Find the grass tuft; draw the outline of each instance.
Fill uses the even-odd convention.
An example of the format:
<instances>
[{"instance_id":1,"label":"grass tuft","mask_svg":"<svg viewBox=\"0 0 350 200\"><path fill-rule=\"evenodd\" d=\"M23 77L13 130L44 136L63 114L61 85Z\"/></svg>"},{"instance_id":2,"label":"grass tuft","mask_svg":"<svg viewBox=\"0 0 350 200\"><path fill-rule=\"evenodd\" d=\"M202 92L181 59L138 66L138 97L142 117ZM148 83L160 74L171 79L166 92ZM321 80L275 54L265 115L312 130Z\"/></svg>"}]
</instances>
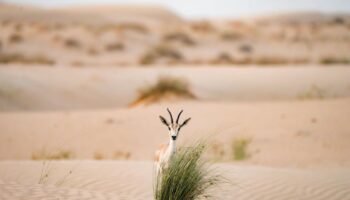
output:
<instances>
[{"instance_id":1,"label":"grass tuft","mask_svg":"<svg viewBox=\"0 0 350 200\"><path fill-rule=\"evenodd\" d=\"M188 148L183 148L178 151L172 158L170 162L166 168L164 168L161 175L156 176L156 180L154 188L154 192L155 200L192 200L197 199L206 198L210 197L208 190L221 183L223 179L220 175L216 174L212 169L210 169L206 162L201 159L202 155L204 151L205 147L202 143L198 143L193 146Z\"/></svg>"},{"instance_id":2,"label":"grass tuft","mask_svg":"<svg viewBox=\"0 0 350 200\"><path fill-rule=\"evenodd\" d=\"M233 141L232 148L233 156L234 160L244 160L250 157L249 153L247 151L248 145L249 145L251 141L248 139L237 139Z\"/></svg>"},{"instance_id":3,"label":"grass tuft","mask_svg":"<svg viewBox=\"0 0 350 200\"><path fill-rule=\"evenodd\" d=\"M191 92L189 83L184 79L168 76L161 76L158 80L154 85L147 86L139 90L139 94L138 98L130 105L136 105L140 103L148 104L158 102L162 100L168 99L181 98L194 99L195 95Z\"/></svg>"}]
</instances>

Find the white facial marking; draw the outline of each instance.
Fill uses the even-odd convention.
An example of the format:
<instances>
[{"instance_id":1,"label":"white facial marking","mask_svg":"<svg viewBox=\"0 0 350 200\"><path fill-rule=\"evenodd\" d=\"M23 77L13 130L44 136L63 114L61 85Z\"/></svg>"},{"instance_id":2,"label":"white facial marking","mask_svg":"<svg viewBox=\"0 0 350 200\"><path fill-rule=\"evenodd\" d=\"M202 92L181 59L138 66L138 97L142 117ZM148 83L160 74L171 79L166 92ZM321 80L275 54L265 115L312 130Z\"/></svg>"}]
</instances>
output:
<instances>
[{"instance_id":1,"label":"white facial marking","mask_svg":"<svg viewBox=\"0 0 350 200\"><path fill-rule=\"evenodd\" d=\"M179 125L177 124L173 124L168 126L169 132L169 134L172 138L173 136L177 137L179 133Z\"/></svg>"}]
</instances>

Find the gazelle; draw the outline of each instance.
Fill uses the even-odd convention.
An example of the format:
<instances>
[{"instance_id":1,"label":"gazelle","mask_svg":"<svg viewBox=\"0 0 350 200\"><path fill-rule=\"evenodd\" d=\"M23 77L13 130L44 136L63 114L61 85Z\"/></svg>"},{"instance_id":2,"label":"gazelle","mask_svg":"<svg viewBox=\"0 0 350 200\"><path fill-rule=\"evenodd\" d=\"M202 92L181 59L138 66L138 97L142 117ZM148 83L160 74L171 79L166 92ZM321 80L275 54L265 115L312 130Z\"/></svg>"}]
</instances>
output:
<instances>
[{"instance_id":1,"label":"gazelle","mask_svg":"<svg viewBox=\"0 0 350 200\"><path fill-rule=\"evenodd\" d=\"M158 176L160 172L161 173L163 167L166 167L171 158L176 152L176 140L182 127L186 125L190 120L191 118L186 119L183 123L179 124L179 120L183 110L181 110L177 117L175 124L173 119L172 114L168 108L167 109L167 110L170 116L171 122L170 124L164 117L160 116L159 117L162 123L167 126L168 130L169 138L170 140L168 144L164 144L160 146L160 147L156 152L155 163L156 161L156 172Z\"/></svg>"}]
</instances>

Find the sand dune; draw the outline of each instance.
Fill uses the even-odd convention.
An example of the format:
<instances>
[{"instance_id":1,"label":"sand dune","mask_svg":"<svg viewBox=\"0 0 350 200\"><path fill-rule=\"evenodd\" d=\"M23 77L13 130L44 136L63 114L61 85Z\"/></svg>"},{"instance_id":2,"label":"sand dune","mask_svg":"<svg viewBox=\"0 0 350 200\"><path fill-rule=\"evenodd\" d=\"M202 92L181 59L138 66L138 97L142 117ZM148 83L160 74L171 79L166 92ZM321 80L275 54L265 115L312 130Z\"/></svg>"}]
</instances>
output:
<instances>
[{"instance_id":1,"label":"sand dune","mask_svg":"<svg viewBox=\"0 0 350 200\"><path fill-rule=\"evenodd\" d=\"M349 22L350 20L350 15L346 13L342 13L334 14L336 13L331 14L327 14L318 12L290 12L288 13L278 13L266 16L261 16L256 18L257 21L261 21L270 22L272 21L282 23L300 23L304 24L311 23L331 23L335 21L336 21L336 19L342 18L345 22Z\"/></svg>"},{"instance_id":2,"label":"sand dune","mask_svg":"<svg viewBox=\"0 0 350 200\"><path fill-rule=\"evenodd\" d=\"M198 97L198 101L217 101L221 102L246 101L299 100L350 97L350 67L342 66L327 68L309 66L297 68L293 67L285 67L281 68L271 67L260 68L256 67L246 68L214 67L185 67L173 69L155 68L128 68L124 69L109 67L97 69L93 68L61 68L19 67L0 68L0 110L10 111L15 110L51 110L92 109L126 107L135 100L138 91L141 87L154 83L159 76L167 75L186 78L189 82L193 93Z\"/></svg>"},{"instance_id":3,"label":"sand dune","mask_svg":"<svg viewBox=\"0 0 350 200\"><path fill-rule=\"evenodd\" d=\"M129 18L140 19L151 18L154 20L173 22L180 21L180 18L174 13L160 6L140 5L102 5L98 5L86 6L81 5L77 6L72 6L53 9L55 10L62 11L70 13L76 13L93 14L106 15L110 16L124 17L128 16Z\"/></svg>"},{"instance_id":4,"label":"sand dune","mask_svg":"<svg viewBox=\"0 0 350 200\"><path fill-rule=\"evenodd\" d=\"M138 199L143 200L152 199L152 162L110 161L73 161L51 162L51 170L48 179L45 183L38 184L39 179L42 167L42 162L28 161L0 161L0 198L3 199L65 199L69 200L78 199ZM231 181L227 184L222 184L219 191L211 191L214 195L215 199L229 200L233 199L242 200L261 199L272 200L289 199L312 200L344 200L350 198L350 171L344 168L330 169L304 170L300 170L285 168L275 168L248 166L238 166L230 164L217 164L216 167ZM65 176L68 171L72 171L71 175Z\"/></svg>"},{"instance_id":5,"label":"sand dune","mask_svg":"<svg viewBox=\"0 0 350 200\"><path fill-rule=\"evenodd\" d=\"M106 6L102 5L84 6L74 6L55 8L50 9L25 5L17 5L0 3L0 19L17 20L21 20L26 21L35 20L38 22L64 22L70 24L69 19L73 20L76 22L81 22L89 24L95 24L93 23L89 23L89 20L102 23L100 25L113 21L115 20L110 20L118 17L123 19L123 21L134 20L142 22L146 22L149 20L158 21L179 22L180 18L170 11L160 6L134 5L112 5ZM96 16L100 21L96 21ZM110 18L102 17L104 16L108 16Z\"/></svg>"},{"instance_id":6,"label":"sand dune","mask_svg":"<svg viewBox=\"0 0 350 200\"><path fill-rule=\"evenodd\" d=\"M350 49L348 45L350 38L348 26L349 22L349 16L314 13L296 13L248 20L215 20L197 21L182 19L167 9L158 6L110 5L75 6L56 9L44 9L0 4L0 46L6 46L2 50L0 56L0 62L7 65L22 63L29 65L35 64L65 66L115 66L122 67L136 65L195 65L211 64L218 65L228 64L232 67L239 65L294 65L315 64L324 65L349 64Z\"/></svg>"}]
</instances>

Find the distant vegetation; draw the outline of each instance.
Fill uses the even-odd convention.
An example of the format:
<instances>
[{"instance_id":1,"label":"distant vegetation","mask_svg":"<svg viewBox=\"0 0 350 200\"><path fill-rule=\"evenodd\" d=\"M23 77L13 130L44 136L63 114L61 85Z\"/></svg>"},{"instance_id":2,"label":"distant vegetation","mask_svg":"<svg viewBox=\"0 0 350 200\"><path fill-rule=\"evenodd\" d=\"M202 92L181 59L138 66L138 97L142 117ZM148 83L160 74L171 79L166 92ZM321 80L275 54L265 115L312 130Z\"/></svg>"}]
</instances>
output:
<instances>
[{"instance_id":1,"label":"distant vegetation","mask_svg":"<svg viewBox=\"0 0 350 200\"><path fill-rule=\"evenodd\" d=\"M72 38L69 38L65 40L65 46L69 47L70 48L79 48L81 47L81 43L77 40Z\"/></svg>"},{"instance_id":2,"label":"distant vegetation","mask_svg":"<svg viewBox=\"0 0 350 200\"><path fill-rule=\"evenodd\" d=\"M161 59L166 60L173 62L179 62L183 60L183 56L180 51L179 51L175 48L169 45L161 44L162 45L158 45L150 49L143 54L139 60L139 64L144 65L154 64L157 61Z\"/></svg>"},{"instance_id":3,"label":"distant vegetation","mask_svg":"<svg viewBox=\"0 0 350 200\"><path fill-rule=\"evenodd\" d=\"M239 51L245 53L249 53L253 52L253 46L250 44L245 43L243 44L242 44L238 47Z\"/></svg>"},{"instance_id":4,"label":"distant vegetation","mask_svg":"<svg viewBox=\"0 0 350 200\"><path fill-rule=\"evenodd\" d=\"M127 31L134 31L140 33L145 34L149 32L148 27L142 24L136 23L121 23L123 24L118 24L117 27L118 30Z\"/></svg>"},{"instance_id":5,"label":"distant vegetation","mask_svg":"<svg viewBox=\"0 0 350 200\"><path fill-rule=\"evenodd\" d=\"M8 39L9 43L18 43L22 41L23 39L23 38L20 34L16 33L14 33L10 35Z\"/></svg>"},{"instance_id":6,"label":"distant vegetation","mask_svg":"<svg viewBox=\"0 0 350 200\"><path fill-rule=\"evenodd\" d=\"M105 159L104 155L100 152L96 152L98 151L94 152L93 159L97 160L101 160Z\"/></svg>"},{"instance_id":7,"label":"distant vegetation","mask_svg":"<svg viewBox=\"0 0 350 200\"><path fill-rule=\"evenodd\" d=\"M22 54L16 53L4 53L0 52L0 64L9 64L13 63L24 64L32 64L49 65L53 65L55 62L51 59L43 55L27 56Z\"/></svg>"},{"instance_id":8,"label":"distant vegetation","mask_svg":"<svg viewBox=\"0 0 350 200\"><path fill-rule=\"evenodd\" d=\"M225 52L221 52L214 58L208 61L210 64L217 65L222 65L220 64L229 65L262 65L260 66L269 65L282 65L301 64L305 64L309 62L307 59L295 59L290 60L286 58L274 56L260 56L262 57L254 56L248 56L234 57L234 53ZM244 46L243 49L239 49L242 51L245 51L245 53L248 53L253 50L248 46Z\"/></svg>"},{"instance_id":9,"label":"distant vegetation","mask_svg":"<svg viewBox=\"0 0 350 200\"><path fill-rule=\"evenodd\" d=\"M131 105L136 105L141 103L146 104L146 105L164 100L178 99L179 98L192 99L196 98L192 91L190 90L190 86L188 82L184 79L175 77L167 76L161 76L157 81L155 84L144 87L139 90L139 94L137 98Z\"/></svg>"},{"instance_id":10,"label":"distant vegetation","mask_svg":"<svg viewBox=\"0 0 350 200\"><path fill-rule=\"evenodd\" d=\"M326 90L323 89L315 85L311 85L308 90L305 91L301 93L297 96L298 99L303 100L321 99L323 99L328 95L326 91Z\"/></svg>"},{"instance_id":11,"label":"distant vegetation","mask_svg":"<svg viewBox=\"0 0 350 200\"><path fill-rule=\"evenodd\" d=\"M350 58L335 58L327 57L325 58L321 58L320 63L323 64L327 65L336 64L350 64Z\"/></svg>"},{"instance_id":12,"label":"distant vegetation","mask_svg":"<svg viewBox=\"0 0 350 200\"><path fill-rule=\"evenodd\" d=\"M90 55L94 55L94 56L99 54L99 52L96 48L92 47L90 47L89 49L88 47L87 53ZM107 47L106 49L108 49Z\"/></svg>"},{"instance_id":13,"label":"distant vegetation","mask_svg":"<svg viewBox=\"0 0 350 200\"><path fill-rule=\"evenodd\" d=\"M230 41L241 40L243 37L243 35L239 33L230 31L225 31L227 32L224 32L220 34L220 38L225 41Z\"/></svg>"},{"instance_id":14,"label":"distant vegetation","mask_svg":"<svg viewBox=\"0 0 350 200\"><path fill-rule=\"evenodd\" d=\"M130 159L131 155L131 153L127 151L118 150L113 153L112 157L106 157L105 155L98 151L94 152L93 157L93 159L98 160L110 159L121 160L126 160Z\"/></svg>"},{"instance_id":15,"label":"distant vegetation","mask_svg":"<svg viewBox=\"0 0 350 200\"><path fill-rule=\"evenodd\" d=\"M249 145L251 141L248 139L235 139L232 144L233 159L236 160L244 160L246 159L250 156L248 152L248 145Z\"/></svg>"},{"instance_id":16,"label":"distant vegetation","mask_svg":"<svg viewBox=\"0 0 350 200\"><path fill-rule=\"evenodd\" d=\"M208 153L209 153L209 157L214 161L218 161L216 162L223 161L225 159L226 153L224 146L222 143L216 142L214 141L210 146Z\"/></svg>"},{"instance_id":17,"label":"distant vegetation","mask_svg":"<svg viewBox=\"0 0 350 200\"><path fill-rule=\"evenodd\" d=\"M259 57L253 59L255 60L252 60L252 64L265 65L280 65L289 64L293 63L293 62L285 58L276 56L263 56Z\"/></svg>"},{"instance_id":18,"label":"distant vegetation","mask_svg":"<svg viewBox=\"0 0 350 200\"><path fill-rule=\"evenodd\" d=\"M187 46L194 46L196 43L189 35L183 32L175 32L171 33L168 33L163 36L163 40L166 42L170 42L177 41Z\"/></svg>"},{"instance_id":19,"label":"distant vegetation","mask_svg":"<svg viewBox=\"0 0 350 200\"><path fill-rule=\"evenodd\" d=\"M106 50L109 51L120 51L124 49L125 47L122 43L118 42L114 42L114 43L107 44L105 47Z\"/></svg>"},{"instance_id":20,"label":"distant vegetation","mask_svg":"<svg viewBox=\"0 0 350 200\"><path fill-rule=\"evenodd\" d=\"M113 155L113 159L120 160L126 160L130 159L131 155L131 153L127 151L123 151L119 150L117 151L115 151Z\"/></svg>"},{"instance_id":21,"label":"distant vegetation","mask_svg":"<svg viewBox=\"0 0 350 200\"><path fill-rule=\"evenodd\" d=\"M349 55L350 47L345 45L350 42L349 18L341 15L323 14L292 15L279 18L275 17L259 19L249 22L242 20L224 20L220 22L208 20L193 21L179 20L175 23L167 24L167 19L152 19L151 24L147 19L133 20L128 20L130 16L126 15L117 20L110 20L104 17L98 17L91 22L86 22L86 17L77 13L72 15L74 23L67 21L65 16L56 13L57 21L35 19L19 21L8 19L0 19L0 30L4 33L0 38L0 50L3 55L0 64L22 63L50 65L56 63L79 66L98 65L111 65L122 66L139 64L140 65L217 65L221 64L234 66L239 65L293 65L308 64L331 65L350 65ZM33 12L45 17L48 11L43 12L39 9ZM298 57L291 56L288 47L292 47ZM118 52L123 52L123 56L112 56ZM42 55L41 58L33 58L29 55ZM332 49L342 49L333 55ZM109 43L105 41L114 41Z\"/></svg>"},{"instance_id":22,"label":"distant vegetation","mask_svg":"<svg viewBox=\"0 0 350 200\"><path fill-rule=\"evenodd\" d=\"M217 162L228 161L242 161L250 158L252 156L249 152L249 146L251 142L251 139L245 138L234 138L231 143L225 143L214 141L209 147L208 155L210 159Z\"/></svg>"},{"instance_id":23,"label":"distant vegetation","mask_svg":"<svg viewBox=\"0 0 350 200\"><path fill-rule=\"evenodd\" d=\"M232 64L236 62L231 55L227 52L222 52L218 54L216 58L215 58L209 63L214 64Z\"/></svg>"},{"instance_id":24,"label":"distant vegetation","mask_svg":"<svg viewBox=\"0 0 350 200\"><path fill-rule=\"evenodd\" d=\"M37 152L34 152L31 157L32 160L55 160L70 159L74 158L74 153L68 150L61 150L54 152L48 152L44 149L41 150Z\"/></svg>"},{"instance_id":25,"label":"distant vegetation","mask_svg":"<svg viewBox=\"0 0 350 200\"><path fill-rule=\"evenodd\" d=\"M210 22L206 20L202 20L202 21L195 22L191 22L190 25L190 29L191 27L192 31L200 33L208 33L215 32L215 26Z\"/></svg>"}]
</instances>

